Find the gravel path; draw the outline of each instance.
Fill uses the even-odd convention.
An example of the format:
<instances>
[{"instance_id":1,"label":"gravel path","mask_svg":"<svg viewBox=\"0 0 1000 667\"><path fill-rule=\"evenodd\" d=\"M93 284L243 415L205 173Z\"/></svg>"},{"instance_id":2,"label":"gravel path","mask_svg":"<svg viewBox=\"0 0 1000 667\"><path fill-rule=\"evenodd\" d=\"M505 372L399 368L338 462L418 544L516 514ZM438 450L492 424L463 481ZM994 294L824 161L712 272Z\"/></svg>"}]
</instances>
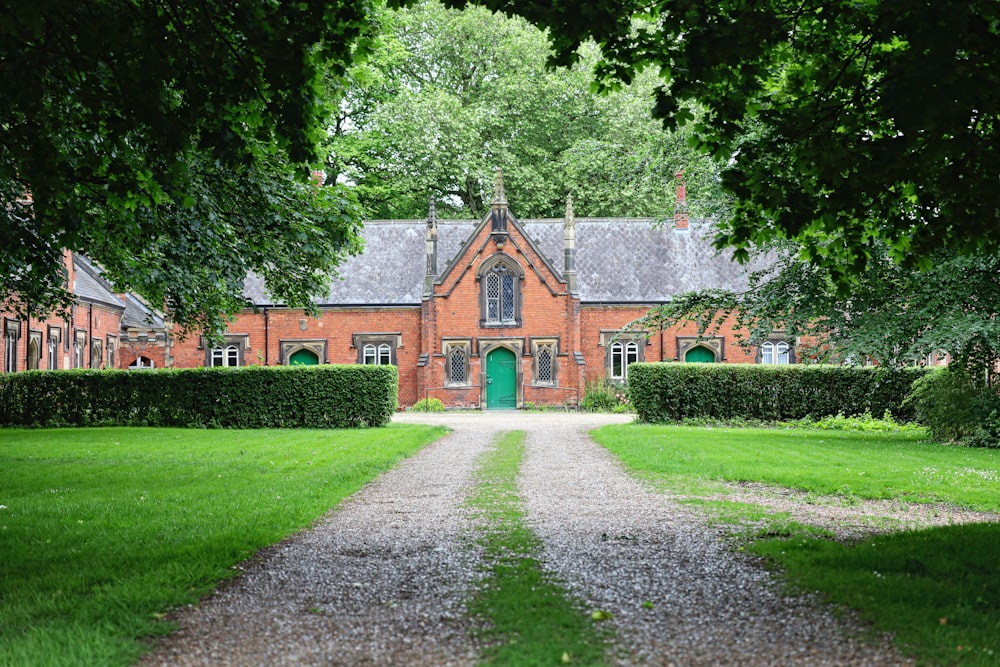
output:
<instances>
[{"instance_id":1,"label":"gravel path","mask_svg":"<svg viewBox=\"0 0 1000 667\"><path fill-rule=\"evenodd\" d=\"M197 606L176 613L180 631L163 640L142 665L474 665L477 652L462 605L479 577L467 537L469 517L463 506L478 456L488 449L498 431L520 429L528 432L521 484L530 524L545 542L544 561L587 606L611 611L618 640L613 655L619 665L908 665L887 644L873 645L856 640L857 629L810 599L781 596L773 579L757 564L726 549L718 533L682 506L629 477L611 455L587 438L586 431L603 424L629 422L632 417L567 413L486 412L430 414L400 413L396 422L447 424L454 431L363 489L314 528L268 550L244 566L243 574Z\"/></svg>"}]
</instances>

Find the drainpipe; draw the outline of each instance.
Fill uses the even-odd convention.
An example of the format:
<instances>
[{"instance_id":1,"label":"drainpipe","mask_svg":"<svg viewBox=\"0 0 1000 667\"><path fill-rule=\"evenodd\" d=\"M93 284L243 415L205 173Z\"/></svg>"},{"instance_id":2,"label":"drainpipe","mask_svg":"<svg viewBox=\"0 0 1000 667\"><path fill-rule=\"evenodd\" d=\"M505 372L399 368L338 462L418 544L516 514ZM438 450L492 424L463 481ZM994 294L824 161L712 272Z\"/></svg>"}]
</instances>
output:
<instances>
[{"instance_id":1,"label":"drainpipe","mask_svg":"<svg viewBox=\"0 0 1000 667\"><path fill-rule=\"evenodd\" d=\"M264 365L269 366L269 310L266 306L264 309L264 335L265 339L264 360Z\"/></svg>"},{"instance_id":2,"label":"drainpipe","mask_svg":"<svg viewBox=\"0 0 1000 667\"><path fill-rule=\"evenodd\" d=\"M88 336L89 358L88 368L93 367L93 340L92 342L93 334L93 303L88 304Z\"/></svg>"}]
</instances>

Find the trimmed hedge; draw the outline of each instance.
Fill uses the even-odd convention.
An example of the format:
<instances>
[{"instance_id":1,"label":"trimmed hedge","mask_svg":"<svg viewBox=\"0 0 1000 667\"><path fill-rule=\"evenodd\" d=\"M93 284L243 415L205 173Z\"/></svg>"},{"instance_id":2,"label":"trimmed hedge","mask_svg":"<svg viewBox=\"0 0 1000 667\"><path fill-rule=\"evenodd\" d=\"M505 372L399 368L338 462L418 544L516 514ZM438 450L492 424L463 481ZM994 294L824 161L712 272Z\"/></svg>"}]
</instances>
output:
<instances>
[{"instance_id":1,"label":"trimmed hedge","mask_svg":"<svg viewBox=\"0 0 1000 667\"><path fill-rule=\"evenodd\" d=\"M330 428L383 426L388 423L396 407L398 376L396 367L369 365L323 365L319 366L216 368L147 371L97 370L37 371L0 375L0 425L25 426L165 426L237 428Z\"/></svg>"},{"instance_id":2,"label":"trimmed hedge","mask_svg":"<svg viewBox=\"0 0 1000 667\"><path fill-rule=\"evenodd\" d=\"M774 421L833 416L841 413L847 416L870 414L881 417L888 410L898 421L911 421L915 417L912 406L903 405L914 381L929 372L921 368L896 369L885 367L862 368L812 365L776 366L733 364L638 363L630 365L628 370L630 399L642 422L674 421L688 418L737 419Z\"/></svg>"}]
</instances>

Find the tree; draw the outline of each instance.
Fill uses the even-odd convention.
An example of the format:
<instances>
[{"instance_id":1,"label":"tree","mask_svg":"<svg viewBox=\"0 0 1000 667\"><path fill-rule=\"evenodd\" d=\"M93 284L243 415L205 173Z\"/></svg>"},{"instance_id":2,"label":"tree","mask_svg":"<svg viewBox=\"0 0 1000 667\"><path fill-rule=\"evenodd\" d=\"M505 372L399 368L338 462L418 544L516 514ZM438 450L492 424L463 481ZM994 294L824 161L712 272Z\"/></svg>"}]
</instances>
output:
<instances>
[{"instance_id":1,"label":"tree","mask_svg":"<svg viewBox=\"0 0 1000 667\"><path fill-rule=\"evenodd\" d=\"M714 213L725 203L719 195L717 166L688 146L688 132L668 133L652 117L656 77L647 76L604 97L593 93L591 70L599 54L592 43L580 48L581 64L551 70L545 65L552 55L544 33L520 19L506 17L478 7L446 9L436 0L425 0L405 9L379 14L379 33L371 57L348 72L353 84L330 133L328 171L353 185L371 217L409 217L426 215L428 194L435 197L440 212L479 218L489 204L496 167L503 168L508 194L522 217L562 216L567 191L572 193L578 215L627 215L670 216L674 207L673 178L678 169L685 170L694 213Z\"/></svg>"},{"instance_id":2,"label":"tree","mask_svg":"<svg viewBox=\"0 0 1000 667\"><path fill-rule=\"evenodd\" d=\"M845 294L850 288L845 276L864 271L869 262L879 262L881 248L908 266L926 266L941 247L972 254L1000 251L1000 94L1000 11L994 3L907 0L828 3L824 0L774 0L767 2L658 0L648 3L607 1L540 3L523 0L479 0L487 7L515 12L549 31L560 64L574 61L577 47L591 37L601 46L603 58L596 71L607 86L630 81L646 68L657 68L663 80L656 112L672 127L692 125L700 148L730 162L722 179L737 201L716 240L720 246L735 246L743 259L751 246L781 239L793 239L806 259L824 265ZM687 104L693 100L707 109L702 116L692 115Z\"/></svg>"},{"instance_id":3,"label":"tree","mask_svg":"<svg viewBox=\"0 0 1000 667\"><path fill-rule=\"evenodd\" d=\"M340 257L357 249L357 209L345 188L314 188L308 174L331 107L319 93L323 79L342 81L348 66L367 51L370 6L366 1L273 3L172 0L154 3L107 0L70 4L16 0L0 11L0 129L3 139L0 148L0 303L30 314L45 313L68 301L61 269L61 249L85 252L121 290L135 290L156 306L166 307L179 324L219 330L223 315L242 307L242 280L250 270L265 274L274 297L293 305L308 305L310 295L321 294Z\"/></svg>"}]
</instances>

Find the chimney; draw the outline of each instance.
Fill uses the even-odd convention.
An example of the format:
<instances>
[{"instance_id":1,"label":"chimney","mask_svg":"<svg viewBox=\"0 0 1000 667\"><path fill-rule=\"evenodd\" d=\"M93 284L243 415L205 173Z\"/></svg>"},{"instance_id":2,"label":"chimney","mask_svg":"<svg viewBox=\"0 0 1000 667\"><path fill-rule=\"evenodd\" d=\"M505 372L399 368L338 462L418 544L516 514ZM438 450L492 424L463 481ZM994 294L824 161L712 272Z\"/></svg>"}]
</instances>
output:
<instances>
[{"instance_id":1,"label":"chimney","mask_svg":"<svg viewBox=\"0 0 1000 667\"><path fill-rule=\"evenodd\" d=\"M564 250L564 276L567 282L567 288L569 292L573 294L577 293L577 277L575 267L575 222L571 194L567 194L566 207L563 230Z\"/></svg>"},{"instance_id":2,"label":"chimney","mask_svg":"<svg viewBox=\"0 0 1000 667\"><path fill-rule=\"evenodd\" d=\"M676 171L675 178L677 182L676 193L676 203L674 215L674 228L677 230L689 230L689 220L686 199L686 188L683 171Z\"/></svg>"},{"instance_id":3,"label":"chimney","mask_svg":"<svg viewBox=\"0 0 1000 667\"><path fill-rule=\"evenodd\" d=\"M426 271L424 289L424 297L430 297L433 293L433 285L437 275L437 240L438 234L436 210L435 202L433 197L430 198L429 210L426 233Z\"/></svg>"}]
</instances>

